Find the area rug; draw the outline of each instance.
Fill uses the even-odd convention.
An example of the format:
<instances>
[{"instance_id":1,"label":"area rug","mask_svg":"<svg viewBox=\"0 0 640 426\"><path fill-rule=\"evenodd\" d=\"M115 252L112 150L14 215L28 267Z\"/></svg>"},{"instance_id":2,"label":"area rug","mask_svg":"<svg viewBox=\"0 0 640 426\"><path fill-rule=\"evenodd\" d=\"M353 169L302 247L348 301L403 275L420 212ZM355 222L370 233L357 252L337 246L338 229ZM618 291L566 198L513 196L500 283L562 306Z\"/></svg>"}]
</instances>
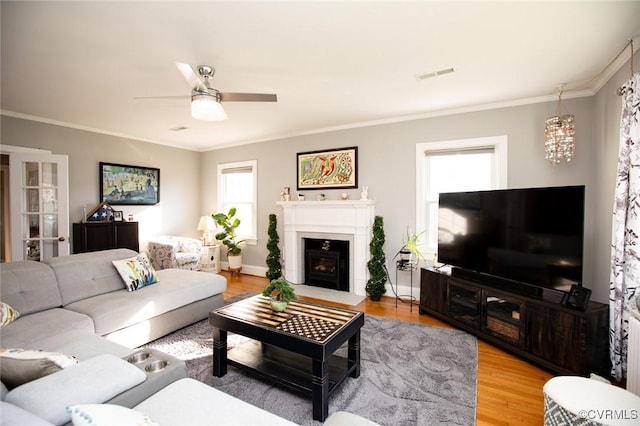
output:
<instances>
[{"instance_id":1,"label":"area rug","mask_svg":"<svg viewBox=\"0 0 640 426\"><path fill-rule=\"evenodd\" d=\"M475 425L477 370L477 339L461 331L433 327L375 316L367 315L361 333L361 375L358 379L347 378L330 398L329 413L341 410L355 413L383 425ZM180 330L146 345L161 350L186 361L187 375L243 400L301 425L321 425L313 420L310 398L254 377L230 366L225 377L217 378L212 376L212 331L206 320ZM246 340L243 336L229 334L228 344L230 348ZM346 355L346 348L341 348L342 355Z\"/></svg>"}]
</instances>

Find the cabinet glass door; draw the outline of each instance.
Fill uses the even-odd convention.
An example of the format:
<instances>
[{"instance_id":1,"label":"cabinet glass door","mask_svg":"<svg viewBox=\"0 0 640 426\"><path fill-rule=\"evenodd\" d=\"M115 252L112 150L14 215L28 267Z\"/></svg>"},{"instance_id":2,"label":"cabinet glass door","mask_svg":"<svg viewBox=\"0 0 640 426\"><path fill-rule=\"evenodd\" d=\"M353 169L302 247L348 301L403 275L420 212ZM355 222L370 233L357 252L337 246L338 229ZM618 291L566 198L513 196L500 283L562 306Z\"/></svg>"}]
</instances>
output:
<instances>
[{"instance_id":1,"label":"cabinet glass door","mask_svg":"<svg viewBox=\"0 0 640 426\"><path fill-rule=\"evenodd\" d=\"M481 290L477 288L467 285L462 286L455 285L452 279L449 284L448 295L448 306L449 314L456 319L474 326L478 329L480 322L480 296Z\"/></svg>"},{"instance_id":2,"label":"cabinet glass door","mask_svg":"<svg viewBox=\"0 0 640 426\"><path fill-rule=\"evenodd\" d=\"M483 329L486 332L496 337L516 345L522 346L524 341L524 332L523 328L524 312L525 303L519 299L501 294L490 290L483 291L483 299L485 314Z\"/></svg>"}]
</instances>

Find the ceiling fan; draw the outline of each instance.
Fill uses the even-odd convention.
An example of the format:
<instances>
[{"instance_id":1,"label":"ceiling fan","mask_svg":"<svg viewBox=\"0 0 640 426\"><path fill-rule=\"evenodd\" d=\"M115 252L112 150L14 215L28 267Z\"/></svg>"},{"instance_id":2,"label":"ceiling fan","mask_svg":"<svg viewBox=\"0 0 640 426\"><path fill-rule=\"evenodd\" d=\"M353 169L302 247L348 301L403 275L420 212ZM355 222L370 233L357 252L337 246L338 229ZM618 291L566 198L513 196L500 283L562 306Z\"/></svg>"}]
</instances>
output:
<instances>
[{"instance_id":1,"label":"ceiling fan","mask_svg":"<svg viewBox=\"0 0 640 426\"><path fill-rule=\"evenodd\" d=\"M277 95L273 94L249 93L233 93L221 92L211 86L211 81L215 73L215 69L209 65L197 65L197 71L188 64L176 62L176 66L185 79L192 88L191 95L191 111L192 117L199 120L214 121L222 121L228 118L220 102L277 102ZM168 96L170 99L174 96Z\"/></svg>"}]
</instances>

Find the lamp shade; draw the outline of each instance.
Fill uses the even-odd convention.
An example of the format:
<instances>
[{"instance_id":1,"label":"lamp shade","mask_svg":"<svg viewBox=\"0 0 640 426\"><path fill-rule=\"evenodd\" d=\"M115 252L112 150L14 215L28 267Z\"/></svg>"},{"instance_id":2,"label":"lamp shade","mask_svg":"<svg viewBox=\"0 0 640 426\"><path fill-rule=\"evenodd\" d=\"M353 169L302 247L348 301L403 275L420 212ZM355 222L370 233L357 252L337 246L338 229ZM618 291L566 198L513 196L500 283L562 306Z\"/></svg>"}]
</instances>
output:
<instances>
[{"instance_id":1,"label":"lamp shade","mask_svg":"<svg viewBox=\"0 0 640 426\"><path fill-rule=\"evenodd\" d=\"M575 134L574 115L570 115L555 116L550 118L545 121L545 158L553 164L558 164L562 161L570 162L573 159L575 147Z\"/></svg>"},{"instance_id":2,"label":"lamp shade","mask_svg":"<svg viewBox=\"0 0 640 426\"><path fill-rule=\"evenodd\" d=\"M215 223L212 217L210 216L201 216L200 220L197 227L197 230L206 232L208 231L212 231L217 228L216 227Z\"/></svg>"},{"instance_id":3,"label":"lamp shade","mask_svg":"<svg viewBox=\"0 0 640 426\"><path fill-rule=\"evenodd\" d=\"M214 96L204 93L192 94L191 111L192 117L199 120L212 121L220 121L225 120L228 118L222 106Z\"/></svg>"},{"instance_id":4,"label":"lamp shade","mask_svg":"<svg viewBox=\"0 0 640 426\"><path fill-rule=\"evenodd\" d=\"M575 149L575 120L574 116L570 114L562 115L561 108L564 83L558 86L558 112L556 116L548 118L545 122L545 157L551 164L558 164L562 161L570 162L573 158Z\"/></svg>"}]
</instances>

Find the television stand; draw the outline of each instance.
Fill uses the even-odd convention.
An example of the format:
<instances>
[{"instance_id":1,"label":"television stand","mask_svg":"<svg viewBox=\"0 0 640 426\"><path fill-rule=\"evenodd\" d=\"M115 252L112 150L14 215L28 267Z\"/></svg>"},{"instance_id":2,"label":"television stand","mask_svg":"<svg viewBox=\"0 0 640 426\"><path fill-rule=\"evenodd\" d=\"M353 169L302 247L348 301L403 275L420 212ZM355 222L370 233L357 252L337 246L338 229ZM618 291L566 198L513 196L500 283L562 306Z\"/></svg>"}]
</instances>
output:
<instances>
[{"instance_id":1,"label":"television stand","mask_svg":"<svg viewBox=\"0 0 640 426\"><path fill-rule=\"evenodd\" d=\"M606 377L610 374L610 366L608 348L608 305L591 301L585 311L572 309L562 303L563 292L541 290L541 294L535 297L515 291L510 291L511 287L500 287L492 282L483 282L484 275L476 275L472 277L423 268L421 272L419 312L431 315L556 373L586 375L593 373Z\"/></svg>"}]
</instances>

